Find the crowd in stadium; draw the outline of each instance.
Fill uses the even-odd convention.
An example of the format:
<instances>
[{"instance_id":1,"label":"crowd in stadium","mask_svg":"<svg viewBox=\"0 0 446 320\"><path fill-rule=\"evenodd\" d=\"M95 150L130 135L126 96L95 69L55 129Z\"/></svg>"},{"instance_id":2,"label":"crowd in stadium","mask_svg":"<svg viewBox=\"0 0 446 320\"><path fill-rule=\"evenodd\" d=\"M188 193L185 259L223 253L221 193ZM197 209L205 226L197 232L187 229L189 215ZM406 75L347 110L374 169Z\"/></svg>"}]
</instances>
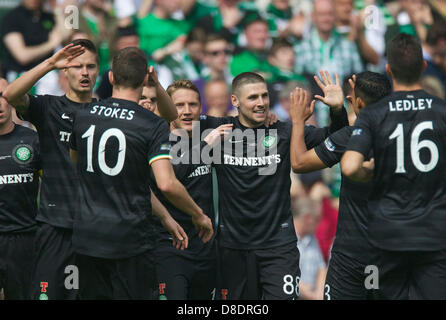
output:
<instances>
[{"instance_id":1,"label":"crowd in stadium","mask_svg":"<svg viewBox=\"0 0 446 320\"><path fill-rule=\"evenodd\" d=\"M99 64L98 76L93 95L98 101L112 96L113 85L108 78L114 56L124 48L135 47L142 49L155 73L154 79L165 89L178 80L189 79L197 89L201 98L201 114L216 117L237 116L237 111L231 99L233 79L245 72L256 72L265 79L269 95L270 112L281 122L290 122L290 96L298 86L307 90L313 95L325 95L324 85L314 79L315 74L323 79L339 77L344 97L351 95L352 88L349 82L353 75L368 71L385 74L387 61L386 50L391 39L404 32L419 39L427 66L421 78L421 86L428 93L444 100L446 96L446 0L146 0L38 0L0 1L0 76L10 83L51 57L56 52L75 40L89 39L96 47ZM333 242L336 234L341 178L341 169L338 163L329 168L302 174L291 173L291 206L300 254L300 299L323 300L325 280ZM54 70L47 73L29 89L30 94L63 96L70 90L66 73ZM318 128L330 126L331 109L318 98L313 113L306 123ZM344 98L343 106L347 111L349 124L353 125L356 119L355 111ZM29 126L28 122L15 118L16 122ZM329 77L319 74L321 70L328 71Z\"/></svg>"}]
</instances>

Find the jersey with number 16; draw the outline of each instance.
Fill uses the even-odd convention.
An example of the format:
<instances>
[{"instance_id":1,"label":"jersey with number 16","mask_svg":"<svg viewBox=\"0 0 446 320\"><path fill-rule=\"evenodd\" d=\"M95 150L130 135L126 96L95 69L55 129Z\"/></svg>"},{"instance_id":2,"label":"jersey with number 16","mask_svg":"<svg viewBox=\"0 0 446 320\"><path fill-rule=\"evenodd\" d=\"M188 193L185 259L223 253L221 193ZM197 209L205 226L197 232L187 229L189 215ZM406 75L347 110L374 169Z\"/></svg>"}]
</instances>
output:
<instances>
[{"instance_id":1,"label":"jersey with number 16","mask_svg":"<svg viewBox=\"0 0 446 320\"><path fill-rule=\"evenodd\" d=\"M446 102L421 90L415 91L398 91L360 111L347 149L357 151L366 156L373 149L375 165L372 191L369 200L370 222L369 227L372 243L383 249L400 251L415 250L427 251L446 249Z\"/></svg>"}]
</instances>

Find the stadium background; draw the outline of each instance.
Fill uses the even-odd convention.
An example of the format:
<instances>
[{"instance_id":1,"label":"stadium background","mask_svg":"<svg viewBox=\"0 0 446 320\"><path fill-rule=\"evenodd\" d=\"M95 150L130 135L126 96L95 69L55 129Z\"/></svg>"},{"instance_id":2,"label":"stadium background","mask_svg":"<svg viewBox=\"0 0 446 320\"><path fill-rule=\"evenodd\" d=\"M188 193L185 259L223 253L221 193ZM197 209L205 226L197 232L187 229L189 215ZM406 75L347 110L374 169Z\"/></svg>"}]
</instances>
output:
<instances>
[{"instance_id":1,"label":"stadium background","mask_svg":"<svg viewBox=\"0 0 446 320\"><path fill-rule=\"evenodd\" d=\"M216 116L237 114L230 104L230 83L234 76L243 71L259 71L266 79L271 93L271 110L283 121L288 121L288 95L295 86L304 86L314 94L320 93L312 78L318 70L328 70L333 76L335 72L344 80L352 74L365 70L385 72L385 44L400 31L420 37L428 67L423 77L422 84L425 90L444 99L446 90L446 0L319 0L316 8L311 0L266 0L248 1L226 0L47 0L0 0L0 26L1 30L0 55L1 75L10 81L39 62L72 39L87 37L98 46L100 57L100 75L96 88L97 98L104 98L112 93L104 76L109 69L113 52L128 45L138 45L146 52L151 64L155 66L164 88L176 79L191 79L200 89L204 113ZM293 183L291 190L293 202L307 208L296 221L301 240L300 250L308 250L301 262L303 272L308 272L310 285L316 288L317 275L325 272L331 244L335 235L340 181L339 166L304 175L291 174ZM54 23L37 22L45 25L46 39L52 30L58 30L59 36L54 45L27 64L12 66L3 40L11 26L5 16L21 2L36 3L42 1L43 10L53 15ZM34 93L63 95L67 81L55 71L43 78L33 89ZM314 116L308 121L317 126L326 126L328 119L328 108L318 103ZM305 246L314 234L319 245L317 249ZM352 124L354 115L345 103ZM15 21L14 27L19 29L23 21ZM322 33L329 34L325 41L320 41ZM316 292L311 298L323 297L321 292ZM348 85L343 84L344 93L348 94Z\"/></svg>"}]
</instances>

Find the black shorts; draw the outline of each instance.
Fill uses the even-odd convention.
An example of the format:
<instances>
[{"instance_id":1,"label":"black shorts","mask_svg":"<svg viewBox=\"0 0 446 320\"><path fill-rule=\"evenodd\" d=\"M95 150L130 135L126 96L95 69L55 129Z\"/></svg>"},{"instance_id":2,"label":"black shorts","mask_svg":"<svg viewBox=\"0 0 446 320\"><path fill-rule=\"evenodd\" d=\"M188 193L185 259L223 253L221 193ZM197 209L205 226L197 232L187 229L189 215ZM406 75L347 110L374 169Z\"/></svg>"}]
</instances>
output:
<instances>
[{"instance_id":1,"label":"black shorts","mask_svg":"<svg viewBox=\"0 0 446 320\"><path fill-rule=\"evenodd\" d=\"M35 242L35 232L31 231L32 232L14 233L0 233L0 290L4 289L5 300L27 300L31 298L30 290L31 288L32 274L35 262L34 248Z\"/></svg>"},{"instance_id":2,"label":"black shorts","mask_svg":"<svg viewBox=\"0 0 446 320\"><path fill-rule=\"evenodd\" d=\"M36 263L31 291L32 295L32 299L47 300L72 300L76 299L78 290L70 286L66 287L65 280L70 276L72 268L75 267L75 255L73 251L71 237L72 239L72 230L70 229L55 227L45 223L38 223L36 238Z\"/></svg>"},{"instance_id":3,"label":"black shorts","mask_svg":"<svg viewBox=\"0 0 446 320\"><path fill-rule=\"evenodd\" d=\"M260 299L271 300L287 300L298 299L299 295L299 281L300 277L299 260L300 255L296 242L293 242L277 247L265 249L247 250L239 250L219 247L221 270L221 287L219 291L222 300L256 300Z\"/></svg>"},{"instance_id":4,"label":"black shorts","mask_svg":"<svg viewBox=\"0 0 446 320\"><path fill-rule=\"evenodd\" d=\"M339 252L332 251L328 266L328 268L324 290L324 300L365 300L370 298L370 290L374 289L367 289L365 285L366 275L366 264L358 261Z\"/></svg>"},{"instance_id":5,"label":"black shorts","mask_svg":"<svg viewBox=\"0 0 446 320\"><path fill-rule=\"evenodd\" d=\"M173 247L170 240L165 246L157 246L156 253L156 268L158 287L158 298L172 300L215 300L216 280L216 252L214 243L211 251L203 255L188 254L188 252L180 251Z\"/></svg>"},{"instance_id":6,"label":"black shorts","mask_svg":"<svg viewBox=\"0 0 446 320\"><path fill-rule=\"evenodd\" d=\"M440 300L446 299L446 250L434 251L420 251L406 252L390 251L375 249L376 253L370 263L376 266L379 276L379 288L374 296L375 299L387 299L394 300L398 299L423 300L429 299Z\"/></svg>"},{"instance_id":7,"label":"black shorts","mask_svg":"<svg viewBox=\"0 0 446 320\"><path fill-rule=\"evenodd\" d=\"M154 291L156 288L156 279L154 263L154 255L151 249L132 257L120 259L106 259L77 254L76 261L80 275L79 298L83 300L152 300L155 298Z\"/></svg>"}]
</instances>

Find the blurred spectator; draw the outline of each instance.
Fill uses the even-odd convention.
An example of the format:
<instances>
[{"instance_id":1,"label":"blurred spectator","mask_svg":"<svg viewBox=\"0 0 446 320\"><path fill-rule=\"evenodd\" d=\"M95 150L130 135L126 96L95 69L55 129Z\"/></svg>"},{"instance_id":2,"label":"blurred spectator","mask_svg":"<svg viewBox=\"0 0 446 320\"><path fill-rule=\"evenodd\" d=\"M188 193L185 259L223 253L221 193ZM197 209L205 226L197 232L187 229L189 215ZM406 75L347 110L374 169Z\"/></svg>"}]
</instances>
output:
<instances>
[{"instance_id":1,"label":"blurred spectator","mask_svg":"<svg viewBox=\"0 0 446 320\"><path fill-rule=\"evenodd\" d=\"M365 28L363 19L364 17L364 13L354 13L354 0L334 0L334 3L336 15L336 31L340 34L345 36L349 40L356 43L362 58L368 63L374 65L378 65L381 59L384 55L385 45L384 37L385 31L385 25L378 8L373 12L367 14L377 14L373 21L374 25L369 28ZM368 39L366 35L366 29L375 31L373 34L373 38ZM372 35L370 32L368 36Z\"/></svg>"},{"instance_id":2,"label":"blurred spectator","mask_svg":"<svg viewBox=\"0 0 446 320\"><path fill-rule=\"evenodd\" d=\"M425 41L429 27L433 24L433 20L432 13L429 6L425 0L399 0L400 10L396 16L396 23L388 27L385 37L386 39L386 43L396 36L399 33L407 33L418 37L423 42Z\"/></svg>"},{"instance_id":3,"label":"blurred spectator","mask_svg":"<svg viewBox=\"0 0 446 320\"><path fill-rule=\"evenodd\" d=\"M269 31L267 22L259 17L257 17L246 24L244 31L247 43L245 48L239 53L234 55L230 65L231 74L235 77L237 75L243 72L252 71L262 73L262 75L266 81L271 81L272 74L269 71L269 66L267 62L267 57L266 50L269 38Z\"/></svg>"},{"instance_id":4,"label":"blurred spectator","mask_svg":"<svg viewBox=\"0 0 446 320\"><path fill-rule=\"evenodd\" d=\"M154 6L152 12L143 18L138 18L138 24L137 31L140 38L140 47L146 54L151 56L154 61L161 62L168 56L181 51L184 47L185 40L190 28L188 23L183 20L177 20L172 17L181 8L179 0L154 0Z\"/></svg>"},{"instance_id":5,"label":"blurred spectator","mask_svg":"<svg viewBox=\"0 0 446 320\"><path fill-rule=\"evenodd\" d=\"M139 47L139 38L134 28L132 27L126 27L124 28L118 28L117 31L116 41L114 43L115 46L114 51L117 52L127 47ZM109 68L101 73L98 79L99 83L95 92L95 94L101 99L109 98L112 94L112 86L109 80L108 74L111 69Z\"/></svg>"},{"instance_id":6,"label":"blurred spectator","mask_svg":"<svg viewBox=\"0 0 446 320\"><path fill-rule=\"evenodd\" d=\"M203 50L205 38L205 34L203 30L198 28L194 28L188 33L185 43L185 48L179 52L166 56L161 63L170 70L174 81L181 79L187 79L194 81L200 78L201 71L203 68Z\"/></svg>"},{"instance_id":7,"label":"blurred spectator","mask_svg":"<svg viewBox=\"0 0 446 320\"><path fill-rule=\"evenodd\" d=\"M293 215L294 225L298 238L298 246L300 254L300 260L299 264L301 273L299 284L300 298L307 300L323 300L323 294L327 267L320 250L318 242L314 235L315 230L320 220L321 216L320 208L316 202L308 198L303 198L293 201Z\"/></svg>"},{"instance_id":8,"label":"blurred spectator","mask_svg":"<svg viewBox=\"0 0 446 320\"><path fill-rule=\"evenodd\" d=\"M230 92L228 84L222 79L218 80L212 80L206 83L204 91L204 96L207 107L206 114L210 116L217 117L223 117L228 116L229 113L234 114L235 109L232 106L230 99Z\"/></svg>"},{"instance_id":9,"label":"blurred spectator","mask_svg":"<svg viewBox=\"0 0 446 320\"><path fill-rule=\"evenodd\" d=\"M155 111L157 105L156 84L151 76L148 79L148 84L143 87L141 98L138 104L144 108L153 112Z\"/></svg>"},{"instance_id":10,"label":"blurred spectator","mask_svg":"<svg viewBox=\"0 0 446 320\"><path fill-rule=\"evenodd\" d=\"M435 23L429 30L427 36L426 42L423 47L423 51L424 57L427 63L427 67L425 71L422 76L425 77L427 76L436 78L440 83L444 91L446 91L446 23Z\"/></svg>"},{"instance_id":11,"label":"blurred spectator","mask_svg":"<svg viewBox=\"0 0 446 320\"><path fill-rule=\"evenodd\" d=\"M423 89L424 90L430 94L431 94L440 98L441 99L445 99L446 97L445 90L442 84L438 78L431 76L424 76L421 80L420 84Z\"/></svg>"},{"instance_id":12,"label":"blurred spectator","mask_svg":"<svg viewBox=\"0 0 446 320\"><path fill-rule=\"evenodd\" d=\"M272 105L272 112L277 115L278 119L281 121L289 121L290 119L289 113L290 107L290 93L297 87L308 89L308 85L306 82L292 81L285 82L278 91L277 102Z\"/></svg>"},{"instance_id":13,"label":"blurred spectator","mask_svg":"<svg viewBox=\"0 0 446 320\"><path fill-rule=\"evenodd\" d=\"M81 13L79 21L79 29L88 34L88 38L93 42L98 50L99 60L99 70L101 74L110 67L110 62L113 55L114 42L117 25L116 19L109 14L112 8L106 0L86 0L81 7Z\"/></svg>"},{"instance_id":14,"label":"blurred spectator","mask_svg":"<svg viewBox=\"0 0 446 320\"><path fill-rule=\"evenodd\" d=\"M270 66L271 77L268 85L270 97L270 105L273 106L278 102L278 96L288 81L293 80L301 82L306 87L308 87L306 83L307 81L305 77L295 72L294 68L295 56L292 44L288 40L281 38L274 39L274 41L268 54L268 62Z\"/></svg>"},{"instance_id":15,"label":"blurred spectator","mask_svg":"<svg viewBox=\"0 0 446 320\"><path fill-rule=\"evenodd\" d=\"M319 70L327 70L331 75L338 74L341 80L346 75L363 71L363 66L356 44L339 35L335 30L335 12L332 0L315 0L312 15L313 27L303 40L295 46L296 58L296 72L303 74L307 74L312 76L319 73ZM318 126L324 126L328 124L328 117L329 109L320 102L317 102L315 114Z\"/></svg>"},{"instance_id":16,"label":"blurred spectator","mask_svg":"<svg viewBox=\"0 0 446 320\"><path fill-rule=\"evenodd\" d=\"M44 12L42 5L44 0L22 0L19 6L9 12L3 17L1 25L2 35L2 40L4 44L4 60L2 64L2 72L9 83L17 78L21 73L30 69L51 56L53 52L61 43L63 39L63 34L55 27L55 18L53 14Z\"/></svg>"},{"instance_id":17,"label":"blurred spectator","mask_svg":"<svg viewBox=\"0 0 446 320\"><path fill-rule=\"evenodd\" d=\"M115 15L118 20L118 27L127 27L133 24L133 20L136 16L138 12L141 8L148 11L152 5L153 0L114 0L114 9Z\"/></svg>"},{"instance_id":18,"label":"blurred spectator","mask_svg":"<svg viewBox=\"0 0 446 320\"><path fill-rule=\"evenodd\" d=\"M231 0L217 0L217 8L213 7L205 6L199 1L191 1L195 2L194 6L190 6L191 10L185 13L187 21L196 21L196 26L204 30L209 33L221 33L227 40L229 42L240 45L245 45L242 33L243 26L254 16L258 15L259 11L254 3L249 1ZM196 18L200 12L202 18L196 20ZM207 10L208 14L204 15Z\"/></svg>"},{"instance_id":19,"label":"blurred spectator","mask_svg":"<svg viewBox=\"0 0 446 320\"><path fill-rule=\"evenodd\" d=\"M319 70L326 70L331 74L337 73L341 79L347 74L360 72L364 70L357 48L355 44L340 36L335 31L335 14L333 4L331 0L315 0L312 16L312 20L314 25L309 34L299 43L295 46L296 56L296 71L300 73L318 74Z\"/></svg>"},{"instance_id":20,"label":"blurred spectator","mask_svg":"<svg viewBox=\"0 0 446 320\"><path fill-rule=\"evenodd\" d=\"M441 23L445 24L446 22L446 0L430 0L429 2L432 14L434 24L435 23Z\"/></svg>"},{"instance_id":21,"label":"blurred spectator","mask_svg":"<svg viewBox=\"0 0 446 320\"><path fill-rule=\"evenodd\" d=\"M202 71L202 77L206 80L212 80L223 79L229 84L231 83L233 78L229 70L228 62L228 58L232 53L231 46L228 42L222 35L218 34L209 34L205 40L204 49L203 62L205 66Z\"/></svg>"}]
</instances>

